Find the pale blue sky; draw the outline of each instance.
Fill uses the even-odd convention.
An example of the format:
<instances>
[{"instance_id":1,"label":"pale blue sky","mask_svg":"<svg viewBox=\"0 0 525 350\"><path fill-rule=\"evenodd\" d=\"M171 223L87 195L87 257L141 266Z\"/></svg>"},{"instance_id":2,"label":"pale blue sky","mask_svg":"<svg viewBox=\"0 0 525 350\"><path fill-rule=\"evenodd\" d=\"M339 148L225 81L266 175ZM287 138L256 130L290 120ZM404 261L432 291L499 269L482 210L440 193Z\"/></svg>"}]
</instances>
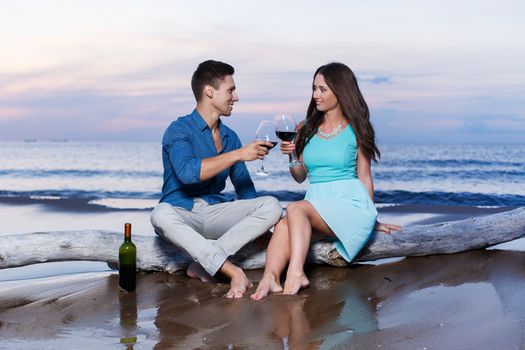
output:
<instances>
[{"instance_id":1,"label":"pale blue sky","mask_svg":"<svg viewBox=\"0 0 525 350\"><path fill-rule=\"evenodd\" d=\"M238 131L244 141L250 139L260 119L270 119L278 112L290 112L299 120L303 118L309 100L312 75L318 66L331 61L340 61L350 66L359 78L362 90L370 107L379 142L525 142L525 1L444 1L433 3L417 1L226 1L102 1L0 0L0 140L40 139L160 141L163 131L172 119L192 111L194 102L189 85L191 75L199 62L211 58L226 61L236 67L235 78L240 99L226 123Z\"/></svg>"}]
</instances>

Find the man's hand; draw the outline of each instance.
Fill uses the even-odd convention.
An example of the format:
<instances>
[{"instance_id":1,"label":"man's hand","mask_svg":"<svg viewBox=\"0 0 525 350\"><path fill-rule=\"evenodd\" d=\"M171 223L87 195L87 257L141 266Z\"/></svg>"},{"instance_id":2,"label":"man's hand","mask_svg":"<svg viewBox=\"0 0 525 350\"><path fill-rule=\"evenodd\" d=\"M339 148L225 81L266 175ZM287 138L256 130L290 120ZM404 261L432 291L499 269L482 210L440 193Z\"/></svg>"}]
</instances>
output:
<instances>
[{"instance_id":1,"label":"man's hand","mask_svg":"<svg viewBox=\"0 0 525 350\"><path fill-rule=\"evenodd\" d=\"M221 154L217 156L208 158L202 160L200 175L199 177L200 181L205 181L210 179L222 171L232 166L239 161L251 161L257 159L263 159L268 153L269 149L273 146L272 143L265 141L255 141L239 149Z\"/></svg>"},{"instance_id":2,"label":"man's hand","mask_svg":"<svg viewBox=\"0 0 525 350\"><path fill-rule=\"evenodd\" d=\"M269 150L273 147L272 143L265 141L254 141L237 150L239 152L239 156L241 161L251 161L257 159L262 159L268 154Z\"/></svg>"}]
</instances>

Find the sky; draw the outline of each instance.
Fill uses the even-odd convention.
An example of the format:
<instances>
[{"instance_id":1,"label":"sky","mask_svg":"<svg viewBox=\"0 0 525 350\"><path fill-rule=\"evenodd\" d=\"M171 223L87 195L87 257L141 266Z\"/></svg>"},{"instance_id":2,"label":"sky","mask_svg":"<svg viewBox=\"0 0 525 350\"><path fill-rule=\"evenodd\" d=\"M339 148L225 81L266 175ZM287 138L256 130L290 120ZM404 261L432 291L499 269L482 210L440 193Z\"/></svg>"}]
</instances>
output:
<instances>
[{"instance_id":1,"label":"sky","mask_svg":"<svg viewBox=\"0 0 525 350\"><path fill-rule=\"evenodd\" d=\"M334 61L344 62L354 71L369 107L378 143L525 143L525 4L524 0L474 1L377 1L331 0L322 1L154 0L144 1L0 0L0 141L47 140L92 141L159 141L171 121L192 111L195 103L190 87L191 75L200 61L212 59L228 62L236 68L235 78L239 99L231 116L223 119L246 142L253 138L259 121L284 112L292 114L298 122L303 119L310 98L313 73L320 65Z\"/></svg>"}]
</instances>

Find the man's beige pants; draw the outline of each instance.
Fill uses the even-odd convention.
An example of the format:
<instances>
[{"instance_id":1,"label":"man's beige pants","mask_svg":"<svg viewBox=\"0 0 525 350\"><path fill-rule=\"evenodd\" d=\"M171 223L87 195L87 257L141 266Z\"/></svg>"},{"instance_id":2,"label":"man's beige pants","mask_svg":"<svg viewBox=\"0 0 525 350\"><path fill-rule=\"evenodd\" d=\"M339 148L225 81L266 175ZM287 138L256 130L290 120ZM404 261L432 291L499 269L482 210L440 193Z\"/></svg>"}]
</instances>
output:
<instances>
[{"instance_id":1,"label":"man's beige pants","mask_svg":"<svg viewBox=\"0 0 525 350\"><path fill-rule=\"evenodd\" d=\"M210 205L200 198L195 198L192 211L165 203L160 203L156 206L151 215L151 221L156 233L166 240L186 250L194 260L198 263L212 276L219 270L229 256L233 255L246 244L268 231L281 218L282 208L276 198L268 196L264 196L253 199L241 200Z\"/></svg>"}]
</instances>

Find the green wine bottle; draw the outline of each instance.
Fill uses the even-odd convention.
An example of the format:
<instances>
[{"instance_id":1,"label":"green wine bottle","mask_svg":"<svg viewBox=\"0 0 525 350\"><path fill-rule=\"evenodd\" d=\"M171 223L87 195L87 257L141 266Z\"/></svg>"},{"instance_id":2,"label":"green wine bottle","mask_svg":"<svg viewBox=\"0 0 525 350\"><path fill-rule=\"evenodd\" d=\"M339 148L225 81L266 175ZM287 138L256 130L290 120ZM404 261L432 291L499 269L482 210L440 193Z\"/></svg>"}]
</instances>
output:
<instances>
[{"instance_id":1,"label":"green wine bottle","mask_svg":"<svg viewBox=\"0 0 525 350\"><path fill-rule=\"evenodd\" d=\"M131 224L126 222L125 227L125 234L124 241L119 249L119 287L125 291L130 292L135 290L136 286L136 247L131 240Z\"/></svg>"}]
</instances>

